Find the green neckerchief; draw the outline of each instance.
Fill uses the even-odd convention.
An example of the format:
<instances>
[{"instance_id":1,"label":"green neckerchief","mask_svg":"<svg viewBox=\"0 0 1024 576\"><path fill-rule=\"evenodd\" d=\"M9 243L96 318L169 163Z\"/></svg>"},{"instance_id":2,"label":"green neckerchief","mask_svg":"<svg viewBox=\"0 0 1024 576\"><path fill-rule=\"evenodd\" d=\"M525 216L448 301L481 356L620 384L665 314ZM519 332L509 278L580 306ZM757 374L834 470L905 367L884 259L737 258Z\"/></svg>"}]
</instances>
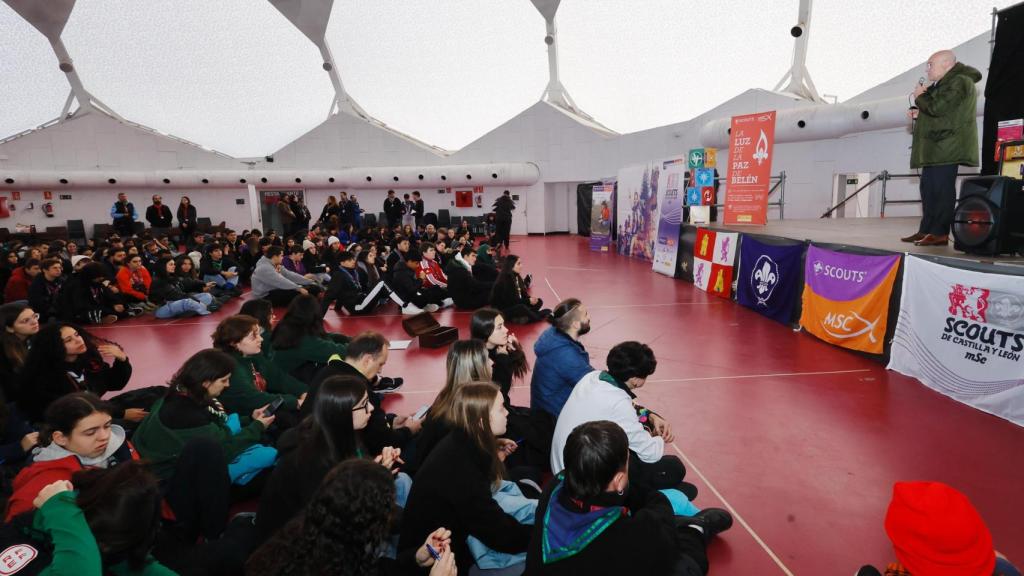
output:
<instances>
[{"instance_id":1,"label":"green neckerchief","mask_svg":"<svg viewBox=\"0 0 1024 576\"><path fill-rule=\"evenodd\" d=\"M557 497L564 484L564 473L557 476L558 484L552 491L545 513L543 524L542 543L542 564L550 564L573 556L581 552L609 527L623 515L623 507L616 506L608 507L604 513L592 524L588 527L586 531L570 544L554 549L549 546L548 531L552 504L557 504Z\"/></svg>"}]
</instances>

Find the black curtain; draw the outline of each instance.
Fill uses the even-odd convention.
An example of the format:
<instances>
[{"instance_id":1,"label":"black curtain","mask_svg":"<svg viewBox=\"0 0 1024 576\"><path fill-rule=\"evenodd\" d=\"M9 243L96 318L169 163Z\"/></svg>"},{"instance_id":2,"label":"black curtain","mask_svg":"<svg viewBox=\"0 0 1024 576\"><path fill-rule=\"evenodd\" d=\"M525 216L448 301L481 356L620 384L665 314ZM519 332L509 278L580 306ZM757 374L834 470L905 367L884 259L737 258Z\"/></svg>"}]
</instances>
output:
<instances>
[{"instance_id":1,"label":"black curtain","mask_svg":"<svg viewBox=\"0 0 1024 576\"><path fill-rule=\"evenodd\" d=\"M590 237L591 233L591 217L593 200L592 199L592 189L597 183L585 183L577 185L577 209L578 235Z\"/></svg>"},{"instance_id":2,"label":"black curtain","mask_svg":"<svg viewBox=\"0 0 1024 576\"><path fill-rule=\"evenodd\" d=\"M1024 118L1024 96L1021 92L1024 81L1024 13L1024 3L999 12L997 19L996 38L991 60L985 91L986 102L984 112L982 150L982 174L996 174L998 170L998 163L995 159L995 144L998 121Z\"/></svg>"}]
</instances>

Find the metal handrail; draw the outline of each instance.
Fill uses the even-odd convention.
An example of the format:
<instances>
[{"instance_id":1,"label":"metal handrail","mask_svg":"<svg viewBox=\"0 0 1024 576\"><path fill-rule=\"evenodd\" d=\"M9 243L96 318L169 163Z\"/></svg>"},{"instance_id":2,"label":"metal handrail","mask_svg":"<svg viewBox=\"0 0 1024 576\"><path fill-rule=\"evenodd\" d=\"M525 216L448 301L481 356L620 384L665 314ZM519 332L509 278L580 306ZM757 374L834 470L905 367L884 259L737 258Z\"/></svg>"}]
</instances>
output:
<instances>
[{"instance_id":1,"label":"metal handrail","mask_svg":"<svg viewBox=\"0 0 1024 576\"><path fill-rule=\"evenodd\" d=\"M920 173L892 174L887 170L883 170L875 177L882 182L882 193L880 213L880 217L884 218L887 204L916 204L921 203L921 199L909 199L889 200L887 197L887 184L888 180L899 178L920 178ZM964 173L957 172L956 178L979 176L980 172Z\"/></svg>"},{"instance_id":2,"label":"metal handrail","mask_svg":"<svg viewBox=\"0 0 1024 576\"><path fill-rule=\"evenodd\" d=\"M784 219L785 189L785 184L787 176L785 171L780 171L779 176L770 176L770 181L776 182L769 190L768 195L769 199L773 193L778 189L780 193L778 201L768 203L768 207L777 206L779 210L780 221ZM717 203L709 206L717 208L725 208L725 203ZM727 177L718 176L713 179L717 182L727 180Z\"/></svg>"},{"instance_id":3,"label":"metal handrail","mask_svg":"<svg viewBox=\"0 0 1024 576\"><path fill-rule=\"evenodd\" d=\"M848 196L841 202L827 210L820 218L822 219L830 217L834 212L858 195L862 191L880 179L885 172L874 177L858 189L852 194Z\"/></svg>"}]
</instances>

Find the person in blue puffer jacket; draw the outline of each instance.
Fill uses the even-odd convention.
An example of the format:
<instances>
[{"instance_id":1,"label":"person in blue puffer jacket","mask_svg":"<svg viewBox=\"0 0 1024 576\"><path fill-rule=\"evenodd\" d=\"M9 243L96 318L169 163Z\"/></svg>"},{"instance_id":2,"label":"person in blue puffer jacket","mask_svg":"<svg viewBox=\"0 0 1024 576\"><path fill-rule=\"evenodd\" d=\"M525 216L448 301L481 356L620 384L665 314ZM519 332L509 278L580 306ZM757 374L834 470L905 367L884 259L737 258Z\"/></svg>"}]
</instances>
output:
<instances>
[{"instance_id":1,"label":"person in blue puffer jacket","mask_svg":"<svg viewBox=\"0 0 1024 576\"><path fill-rule=\"evenodd\" d=\"M579 299L571 298L557 304L549 320L553 324L540 337L534 345L536 359L531 382L531 408L543 410L557 418L577 382L585 375L594 370L590 363L589 355L578 338L590 331L590 316L586 307Z\"/></svg>"}]
</instances>

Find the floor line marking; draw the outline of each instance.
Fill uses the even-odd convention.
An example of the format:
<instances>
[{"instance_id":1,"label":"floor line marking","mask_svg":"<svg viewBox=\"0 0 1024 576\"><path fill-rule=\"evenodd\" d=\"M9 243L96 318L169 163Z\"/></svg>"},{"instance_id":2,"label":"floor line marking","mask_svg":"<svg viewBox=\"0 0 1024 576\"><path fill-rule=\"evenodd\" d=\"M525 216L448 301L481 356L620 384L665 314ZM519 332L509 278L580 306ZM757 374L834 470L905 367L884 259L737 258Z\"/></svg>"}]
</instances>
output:
<instances>
[{"instance_id":1,"label":"floor line marking","mask_svg":"<svg viewBox=\"0 0 1024 576\"><path fill-rule=\"evenodd\" d=\"M674 303L644 304L607 305L593 305L588 307L591 309L608 309L631 308L667 307L671 306L690 305L710 305L717 304L720 302L678 302Z\"/></svg>"},{"instance_id":2,"label":"floor line marking","mask_svg":"<svg viewBox=\"0 0 1024 576\"><path fill-rule=\"evenodd\" d=\"M546 266L547 269L561 270L578 271L584 271L603 272L607 271L605 269L583 268L579 268L559 266Z\"/></svg>"},{"instance_id":3,"label":"floor line marking","mask_svg":"<svg viewBox=\"0 0 1024 576\"><path fill-rule=\"evenodd\" d=\"M688 469L693 471L722 503L725 508L731 513L733 517L750 535L755 541L787 576L793 576L793 574L772 550L759 536L738 512L724 497L710 481L701 471L686 455L678 446L674 441L671 445L684 461Z\"/></svg>"},{"instance_id":4,"label":"floor line marking","mask_svg":"<svg viewBox=\"0 0 1024 576\"><path fill-rule=\"evenodd\" d=\"M545 281L547 285L553 294L554 294L557 301L561 302L562 300L557 291L555 290L547 277L545 277Z\"/></svg>"},{"instance_id":5,"label":"floor line marking","mask_svg":"<svg viewBox=\"0 0 1024 576\"><path fill-rule=\"evenodd\" d=\"M760 378L791 376L833 375L838 374L845 374L867 372L871 372L871 369L853 369L849 370L809 372L779 373L741 375L701 377L674 379L650 379L646 382L683 382L694 381L717 380Z\"/></svg>"}]
</instances>

